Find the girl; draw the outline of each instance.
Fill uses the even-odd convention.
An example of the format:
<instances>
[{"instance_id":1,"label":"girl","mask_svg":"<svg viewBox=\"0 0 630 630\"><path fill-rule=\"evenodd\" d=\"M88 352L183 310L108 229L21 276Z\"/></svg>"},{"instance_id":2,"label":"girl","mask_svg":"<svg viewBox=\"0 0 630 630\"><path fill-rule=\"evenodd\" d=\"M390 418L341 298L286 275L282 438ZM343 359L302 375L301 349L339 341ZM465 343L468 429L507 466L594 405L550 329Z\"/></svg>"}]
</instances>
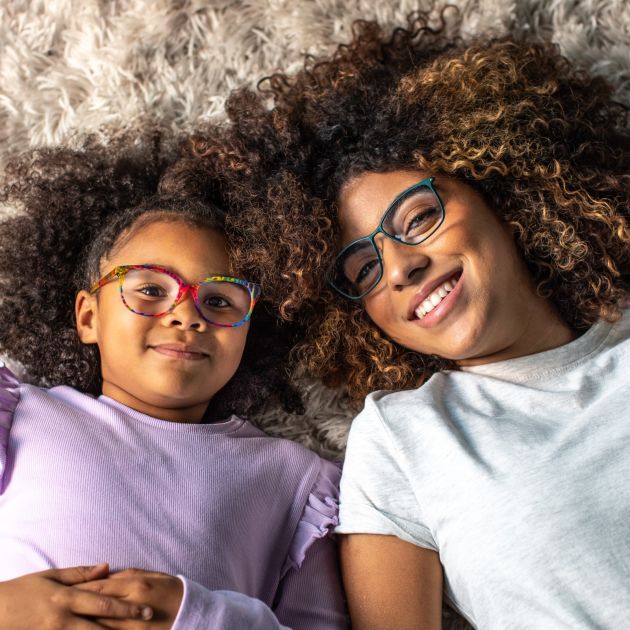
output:
<instances>
[{"instance_id":1,"label":"girl","mask_svg":"<svg viewBox=\"0 0 630 630\"><path fill-rule=\"evenodd\" d=\"M335 486L339 469L296 444L268 437L235 415L216 416L237 395L252 408L252 382L257 397L267 398L278 389L282 366L268 372L267 389L244 370L235 378L243 353L254 369L282 359L283 348L271 322L261 318L265 340L245 339L261 287L235 276L224 231L224 214L208 200L208 184L187 199L191 181L184 163L170 168L155 139L149 147L125 150L122 141L105 147L88 144L82 151L39 150L11 165L3 190L3 201L21 205L20 212L0 223L0 274L2 285L0 350L23 364L28 374L50 388L22 383L4 366L0 370L0 619L6 628L202 628L343 628L345 621L333 542L326 534L336 522Z\"/></svg>"},{"instance_id":2,"label":"girl","mask_svg":"<svg viewBox=\"0 0 630 630\"><path fill-rule=\"evenodd\" d=\"M611 101L611 86L575 68L552 45L507 39L464 45L429 27L422 14L387 39L375 24L358 24L353 42L295 75L271 77L266 94L240 93L231 100L232 150L242 158L232 175L234 191L247 187L249 206L235 215L246 235L239 249L244 270L263 260L262 277L285 316L303 324L307 336L299 351L303 368L360 399L373 389L407 391L370 393L350 432L341 490L340 521L342 568L354 628L439 628L443 594L470 623L479 628L624 628L630 613L630 490L630 415L626 402L630 394L630 315L627 310L630 287L630 144L627 109ZM270 93L276 99L272 111L263 106Z\"/></svg>"}]
</instances>

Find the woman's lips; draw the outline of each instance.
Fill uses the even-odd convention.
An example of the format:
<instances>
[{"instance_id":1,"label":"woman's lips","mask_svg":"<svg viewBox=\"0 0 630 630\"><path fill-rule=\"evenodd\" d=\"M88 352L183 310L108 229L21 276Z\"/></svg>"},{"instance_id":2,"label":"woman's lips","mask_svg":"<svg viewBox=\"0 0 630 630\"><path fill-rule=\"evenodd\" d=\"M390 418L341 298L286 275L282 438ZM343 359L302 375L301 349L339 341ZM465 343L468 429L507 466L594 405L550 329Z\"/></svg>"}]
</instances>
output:
<instances>
[{"instance_id":1,"label":"woman's lips","mask_svg":"<svg viewBox=\"0 0 630 630\"><path fill-rule=\"evenodd\" d=\"M200 348L193 346L189 346L174 344L159 344L161 345L150 346L154 351L165 356L176 359L197 361L198 360L202 360L208 357L208 354Z\"/></svg>"},{"instance_id":2,"label":"woman's lips","mask_svg":"<svg viewBox=\"0 0 630 630\"><path fill-rule=\"evenodd\" d=\"M463 275L461 270L453 274L444 279L433 291L449 282L453 288L447 292L446 296L441 298L441 301L430 310L420 317L417 312L422 309L422 301L416 308L412 321L417 325L425 328L429 328L435 326L443 320L453 308L458 297L461 292L463 283L462 278Z\"/></svg>"}]
</instances>

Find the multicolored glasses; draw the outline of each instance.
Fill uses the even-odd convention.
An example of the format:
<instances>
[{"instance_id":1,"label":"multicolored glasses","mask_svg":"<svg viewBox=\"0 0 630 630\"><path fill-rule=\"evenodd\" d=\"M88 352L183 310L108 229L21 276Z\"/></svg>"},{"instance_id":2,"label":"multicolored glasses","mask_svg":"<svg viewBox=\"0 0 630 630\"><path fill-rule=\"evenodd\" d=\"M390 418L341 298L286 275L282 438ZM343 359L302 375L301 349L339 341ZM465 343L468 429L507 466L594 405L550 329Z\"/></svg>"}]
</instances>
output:
<instances>
[{"instance_id":1,"label":"multicolored glasses","mask_svg":"<svg viewBox=\"0 0 630 630\"><path fill-rule=\"evenodd\" d=\"M434 178L430 177L415 184L401 192L387 208L377 228L370 234L348 244L337 256L329 278L330 285L341 294L350 299L357 300L362 298L377 286L383 275L383 262L381 253L375 242L375 237L380 233L397 242L408 245L416 245L428 239L443 223L445 216L444 205L433 185Z\"/></svg>"},{"instance_id":2,"label":"multicolored glasses","mask_svg":"<svg viewBox=\"0 0 630 630\"><path fill-rule=\"evenodd\" d=\"M117 267L95 283L89 290L92 295L106 284L118 278L122 302L132 312L142 316L159 317L171 312L185 297L186 293L190 293L197 310L204 320L213 325L224 327L236 327L244 324L250 320L253 309L261 293L261 288L258 284L232 277L216 276L209 277L198 283L186 284L174 272L161 267L150 265L123 265Z\"/></svg>"}]
</instances>

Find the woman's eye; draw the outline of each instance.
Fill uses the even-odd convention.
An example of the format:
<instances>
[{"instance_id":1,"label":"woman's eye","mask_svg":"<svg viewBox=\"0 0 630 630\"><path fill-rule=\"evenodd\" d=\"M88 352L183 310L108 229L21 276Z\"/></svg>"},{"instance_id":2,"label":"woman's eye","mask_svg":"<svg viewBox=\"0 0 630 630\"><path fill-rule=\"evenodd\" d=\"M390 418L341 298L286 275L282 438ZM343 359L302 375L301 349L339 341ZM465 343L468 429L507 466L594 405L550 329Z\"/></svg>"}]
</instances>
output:
<instances>
[{"instance_id":1,"label":"woman's eye","mask_svg":"<svg viewBox=\"0 0 630 630\"><path fill-rule=\"evenodd\" d=\"M359 271L355 280L355 284L361 284L366 278L370 276L370 275L374 269L378 264L377 259L372 259L367 263L363 265Z\"/></svg>"},{"instance_id":2,"label":"woman's eye","mask_svg":"<svg viewBox=\"0 0 630 630\"><path fill-rule=\"evenodd\" d=\"M158 285L145 284L136 288L136 291L145 297L154 298L162 298L167 297L167 292L163 288Z\"/></svg>"},{"instance_id":3,"label":"woman's eye","mask_svg":"<svg viewBox=\"0 0 630 630\"><path fill-rule=\"evenodd\" d=\"M404 232L407 236L411 233L417 234L427 230L434 225L439 216L440 211L436 206L426 208L416 209L409 213L406 226Z\"/></svg>"}]
</instances>

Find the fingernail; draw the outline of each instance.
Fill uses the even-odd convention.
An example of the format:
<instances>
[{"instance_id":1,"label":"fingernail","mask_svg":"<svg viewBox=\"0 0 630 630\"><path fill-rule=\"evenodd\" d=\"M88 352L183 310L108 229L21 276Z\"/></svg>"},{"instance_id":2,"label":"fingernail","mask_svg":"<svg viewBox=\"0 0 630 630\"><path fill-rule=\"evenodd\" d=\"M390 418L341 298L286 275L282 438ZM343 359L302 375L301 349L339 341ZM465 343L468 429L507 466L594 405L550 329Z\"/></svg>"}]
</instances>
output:
<instances>
[{"instance_id":1,"label":"fingernail","mask_svg":"<svg viewBox=\"0 0 630 630\"><path fill-rule=\"evenodd\" d=\"M143 607L141 610L141 616L143 620L150 620L153 616L153 610L149 607Z\"/></svg>"}]
</instances>

